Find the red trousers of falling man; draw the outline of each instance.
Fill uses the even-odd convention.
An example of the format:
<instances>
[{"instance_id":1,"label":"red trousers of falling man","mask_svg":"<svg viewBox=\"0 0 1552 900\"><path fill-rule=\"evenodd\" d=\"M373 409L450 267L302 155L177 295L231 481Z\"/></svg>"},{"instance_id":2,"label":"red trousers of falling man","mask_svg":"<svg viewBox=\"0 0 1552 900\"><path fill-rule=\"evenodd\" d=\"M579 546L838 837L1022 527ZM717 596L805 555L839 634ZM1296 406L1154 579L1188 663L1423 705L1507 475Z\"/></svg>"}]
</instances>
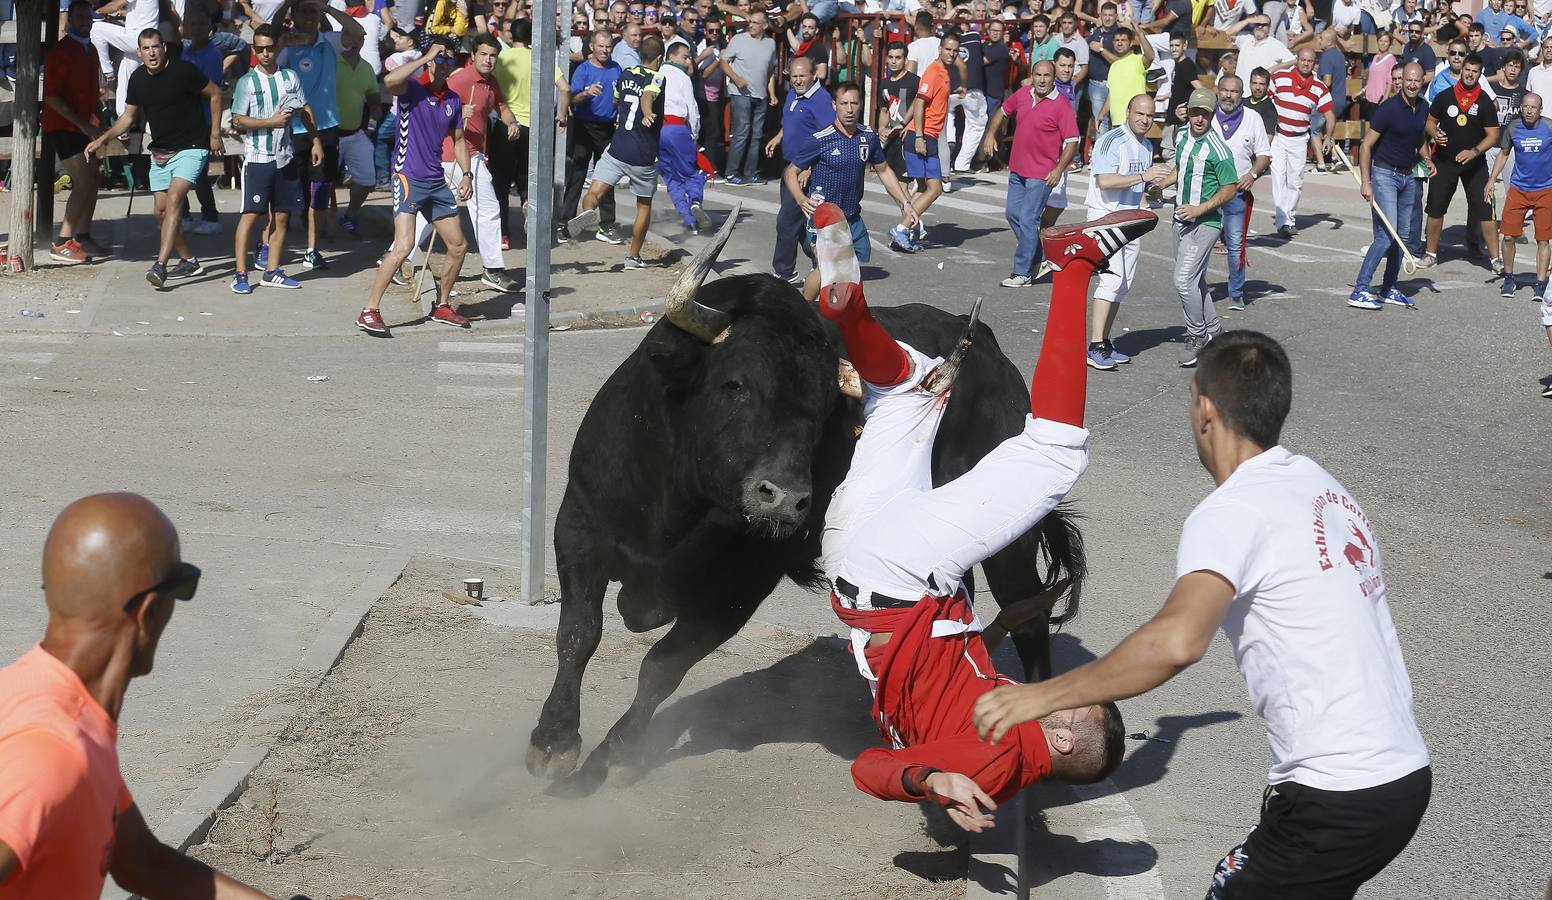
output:
<instances>
[{"instance_id":1,"label":"red trousers of falling man","mask_svg":"<svg viewBox=\"0 0 1552 900\"><path fill-rule=\"evenodd\" d=\"M865 424L847 476L827 511L821 561L834 587L831 606L852 631L851 644L859 669L874 688L873 716L891 749L870 749L857 758L851 770L858 788L880 799L914 802L925 798L920 788L929 769L964 774L999 803L1049 774L1052 767L1045 735L1036 721L1016 727L994 745L979 740L971 720L977 698L1008 680L996 674L962 585L965 573L1027 532L1064 498L1087 464L1087 432L1083 427L1086 385L1087 295L1092 274L1110 255L1157 223L1151 213L1127 213L1044 232L1044 254L1056 271L1043 349L1036 365L1025 428L983 457L969 472L940 487L931 484L931 450L949 396L922 386L938 361L893 340L867 308L843 218L821 206L814 217L821 286L820 311L839 325L849 358L863 382ZM870 636L889 633L889 642L870 648Z\"/></svg>"}]
</instances>

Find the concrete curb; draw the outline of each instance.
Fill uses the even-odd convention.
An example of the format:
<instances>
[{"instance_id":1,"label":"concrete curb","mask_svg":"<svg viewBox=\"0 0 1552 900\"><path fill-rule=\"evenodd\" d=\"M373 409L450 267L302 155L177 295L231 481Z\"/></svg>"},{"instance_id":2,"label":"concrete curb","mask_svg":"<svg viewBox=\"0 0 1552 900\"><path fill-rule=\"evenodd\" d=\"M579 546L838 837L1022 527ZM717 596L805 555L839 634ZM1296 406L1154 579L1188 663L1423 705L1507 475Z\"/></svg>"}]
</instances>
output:
<instances>
[{"instance_id":1,"label":"concrete curb","mask_svg":"<svg viewBox=\"0 0 1552 900\"><path fill-rule=\"evenodd\" d=\"M1010 802L997 810L997 824L991 831L970 835L969 853L964 896L965 900L982 900L986 898L1025 897L1020 884L1020 858L1025 830L1021 827L1026 811L1026 792L1021 792Z\"/></svg>"},{"instance_id":2,"label":"concrete curb","mask_svg":"<svg viewBox=\"0 0 1552 900\"><path fill-rule=\"evenodd\" d=\"M219 811L234 801L247 788L250 775L266 759L276 740L295 716L296 708L291 703L275 702L263 709L223 758L154 830L161 841L182 851L204 840ZM395 550L379 561L318 632L293 674L309 689L322 682L362 630L366 617L379 598L398 580L413 556L409 551ZM132 896L120 890L110 881L102 896L106 900L124 900Z\"/></svg>"}]
</instances>

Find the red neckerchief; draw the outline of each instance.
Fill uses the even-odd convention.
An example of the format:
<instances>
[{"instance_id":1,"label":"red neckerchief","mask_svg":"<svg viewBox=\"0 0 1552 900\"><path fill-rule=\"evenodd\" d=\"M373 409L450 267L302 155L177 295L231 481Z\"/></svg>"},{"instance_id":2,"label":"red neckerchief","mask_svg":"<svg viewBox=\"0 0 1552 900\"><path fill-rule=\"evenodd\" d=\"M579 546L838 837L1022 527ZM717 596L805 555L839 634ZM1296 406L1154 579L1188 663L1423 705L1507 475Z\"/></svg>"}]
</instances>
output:
<instances>
[{"instance_id":1,"label":"red neckerchief","mask_svg":"<svg viewBox=\"0 0 1552 900\"><path fill-rule=\"evenodd\" d=\"M1480 83L1467 94L1458 80L1453 87L1454 95L1457 101L1461 114L1466 114L1475 104L1481 93Z\"/></svg>"}]
</instances>

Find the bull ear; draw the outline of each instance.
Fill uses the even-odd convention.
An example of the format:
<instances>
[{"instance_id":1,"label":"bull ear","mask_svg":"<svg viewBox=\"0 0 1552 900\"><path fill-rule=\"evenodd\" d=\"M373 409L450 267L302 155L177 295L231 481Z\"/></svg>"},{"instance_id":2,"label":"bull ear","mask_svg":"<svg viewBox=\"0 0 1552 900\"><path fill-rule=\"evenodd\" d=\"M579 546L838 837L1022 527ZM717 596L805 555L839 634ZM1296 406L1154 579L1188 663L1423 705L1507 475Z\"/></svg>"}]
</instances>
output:
<instances>
[{"instance_id":1,"label":"bull ear","mask_svg":"<svg viewBox=\"0 0 1552 900\"><path fill-rule=\"evenodd\" d=\"M660 324L652 329L644 340L642 346L647 358L671 388L683 388L690 381L699 365L705 346L693 336L671 325Z\"/></svg>"}]
</instances>

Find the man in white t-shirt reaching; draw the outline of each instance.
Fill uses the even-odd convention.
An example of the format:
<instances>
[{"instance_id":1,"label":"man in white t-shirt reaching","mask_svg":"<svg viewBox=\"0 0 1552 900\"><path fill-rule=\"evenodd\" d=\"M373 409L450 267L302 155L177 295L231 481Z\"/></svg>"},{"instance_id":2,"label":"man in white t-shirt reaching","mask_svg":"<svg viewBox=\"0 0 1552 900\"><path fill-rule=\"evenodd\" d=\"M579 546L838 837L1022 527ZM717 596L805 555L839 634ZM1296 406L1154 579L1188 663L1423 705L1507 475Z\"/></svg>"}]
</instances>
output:
<instances>
[{"instance_id":1,"label":"man in white t-shirt reaching","mask_svg":"<svg viewBox=\"0 0 1552 900\"><path fill-rule=\"evenodd\" d=\"M997 741L1010 728L1058 709L1122 700L1154 689L1201 659L1219 626L1230 640L1253 706L1267 726L1272 762L1259 825L1219 863L1207 897L1351 897L1404 849L1420 824L1431 790L1429 755L1413 716L1411 686L1389 611L1381 558L1371 523L1350 493L1318 464L1279 446L1280 431L1291 404L1291 366L1280 344L1258 331L1230 330L1202 351L1192 381L1190 418L1199 458L1219 486L1187 518L1178 550L1177 580L1161 611L1102 658L1048 681L996 689L977 700L974 723L983 739Z\"/></svg>"}]
</instances>

